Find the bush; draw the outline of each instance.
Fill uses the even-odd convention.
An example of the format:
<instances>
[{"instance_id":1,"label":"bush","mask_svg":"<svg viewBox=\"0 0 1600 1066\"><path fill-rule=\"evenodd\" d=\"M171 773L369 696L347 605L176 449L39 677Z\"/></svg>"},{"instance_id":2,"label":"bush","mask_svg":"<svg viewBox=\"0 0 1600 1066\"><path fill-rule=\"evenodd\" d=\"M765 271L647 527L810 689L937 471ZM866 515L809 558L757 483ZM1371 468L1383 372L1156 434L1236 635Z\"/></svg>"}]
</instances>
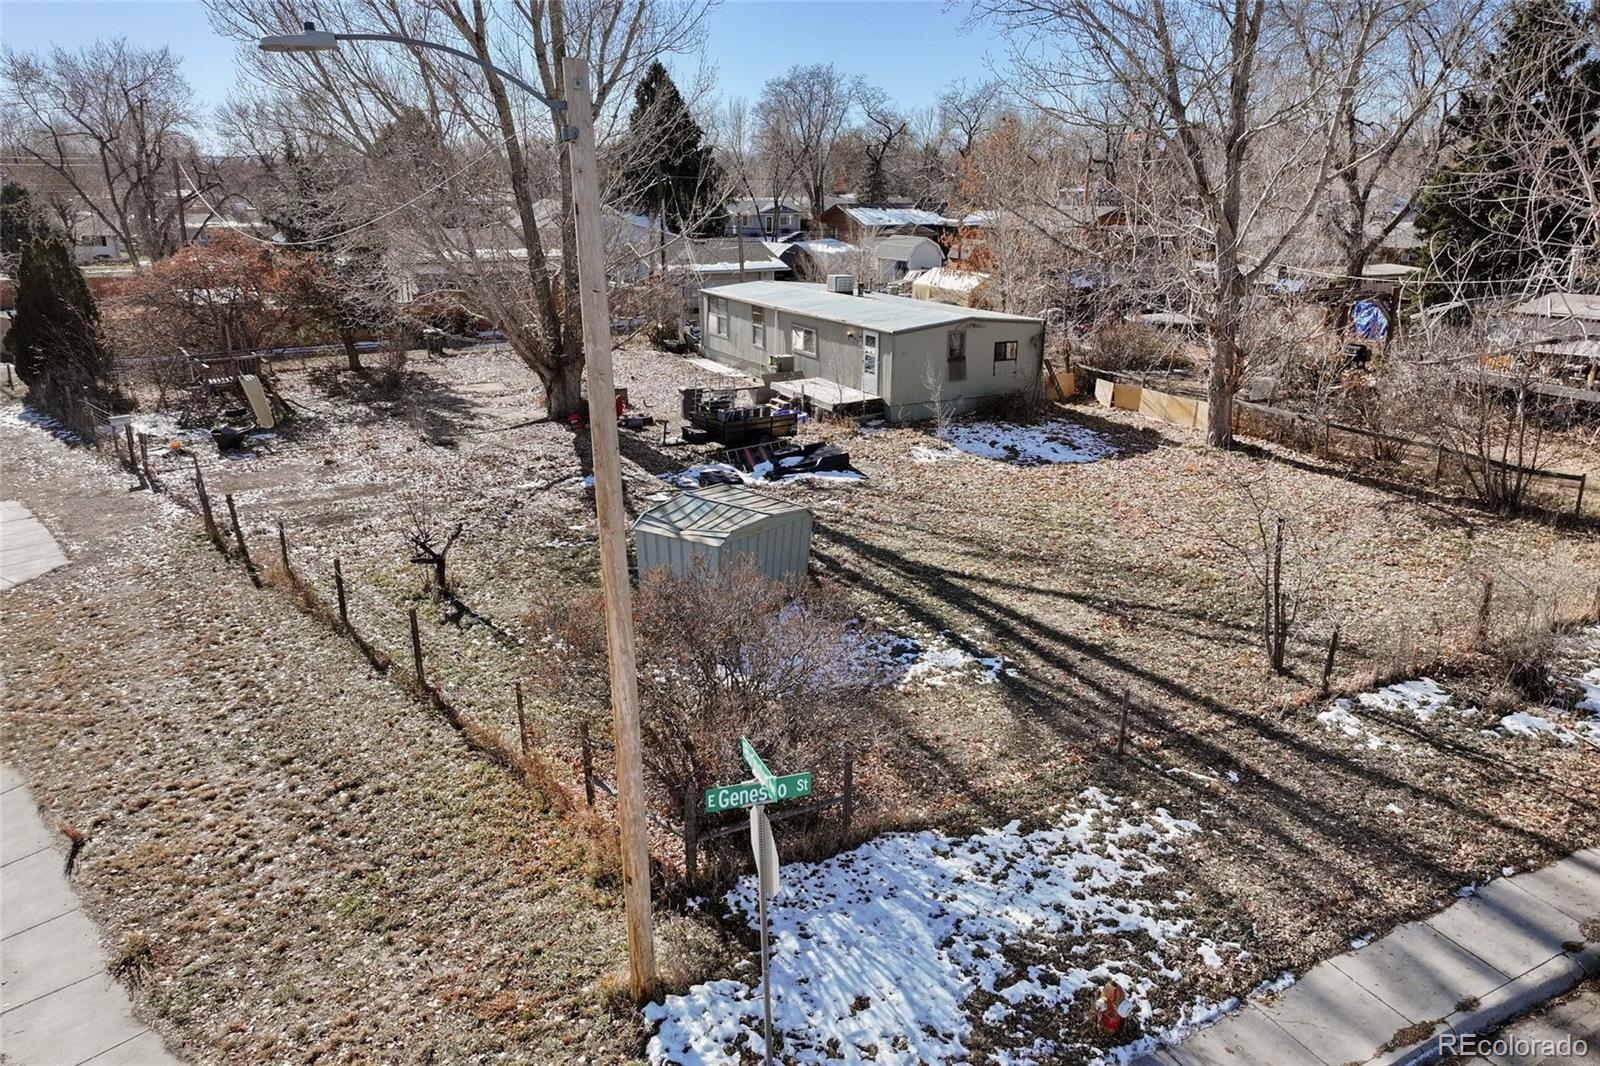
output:
<instances>
[{"instance_id":1,"label":"bush","mask_svg":"<svg viewBox=\"0 0 1600 1066\"><path fill-rule=\"evenodd\" d=\"M1112 322L1098 328L1093 335L1094 353L1090 361L1096 369L1131 372L1137 371L1187 369L1193 366L1192 362L1183 352L1180 344L1155 329L1134 323Z\"/></svg>"},{"instance_id":2,"label":"bush","mask_svg":"<svg viewBox=\"0 0 1600 1066\"><path fill-rule=\"evenodd\" d=\"M864 741L874 700L873 675L856 649L849 612L823 589L797 599L747 565L681 575L662 569L646 573L635 599L644 766L663 812L675 817L685 798L713 785L744 780L750 775L738 752L739 737L747 736L777 773L840 766L848 753ZM530 610L528 623L535 672L554 696L578 701L598 715L608 706L609 690L603 608L599 590L551 591Z\"/></svg>"}]
</instances>

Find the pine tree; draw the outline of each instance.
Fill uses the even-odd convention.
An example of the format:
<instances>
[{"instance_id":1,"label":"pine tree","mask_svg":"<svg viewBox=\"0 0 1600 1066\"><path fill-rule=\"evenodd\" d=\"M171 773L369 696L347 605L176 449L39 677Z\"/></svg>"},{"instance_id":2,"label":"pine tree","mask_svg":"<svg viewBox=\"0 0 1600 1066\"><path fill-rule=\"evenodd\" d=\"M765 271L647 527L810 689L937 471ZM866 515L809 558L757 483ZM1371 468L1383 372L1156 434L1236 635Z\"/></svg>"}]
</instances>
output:
<instances>
[{"instance_id":1,"label":"pine tree","mask_svg":"<svg viewBox=\"0 0 1600 1066\"><path fill-rule=\"evenodd\" d=\"M74 426L86 425L81 406L85 400L103 403L109 391L105 384L110 362L101 340L98 308L66 241L58 234L34 224L18 254L16 303L13 323L4 340L5 351L29 389L32 401Z\"/></svg>"},{"instance_id":2,"label":"pine tree","mask_svg":"<svg viewBox=\"0 0 1600 1066\"><path fill-rule=\"evenodd\" d=\"M1415 225L1426 241L1423 263L1434 280L1504 281L1508 290L1520 290L1530 276L1570 285L1597 268L1594 245L1600 241L1600 220L1592 209L1590 181L1600 170L1600 141L1592 134L1600 123L1600 51L1594 46L1600 26L1600 8L1591 14L1567 0L1523 0L1512 12L1497 50L1484 61L1484 88L1462 95L1446 121L1456 145L1425 183Z\"/></svg>"},{"instance_id":3,"label":"pine tree","mask_svg":"<svg viewBox=\"0 0 1600 1066\"><path fill-rule=\"evenodd\" d=\"M704 131L695 120L665 67L658 61L653 64L635 90L635 106L631 114L627 205L638 211L663 218L668 229L680 233L692 228L704 234L721 231L721 219L708 216L720 190L722 173L710 147L703 144Z\"/></svg>"},{"instance_id":4,"label":"pine tree","mask_svg":"<svg viewBox=\"0 0 1600 1066\"><path fill-rule=\"evenodd\" d=\"M16 182L7 181L0 185L0 260L8 266L14 266L23 246L38 227L37 217L28 191Z\"/></svg>"}]
</instances>

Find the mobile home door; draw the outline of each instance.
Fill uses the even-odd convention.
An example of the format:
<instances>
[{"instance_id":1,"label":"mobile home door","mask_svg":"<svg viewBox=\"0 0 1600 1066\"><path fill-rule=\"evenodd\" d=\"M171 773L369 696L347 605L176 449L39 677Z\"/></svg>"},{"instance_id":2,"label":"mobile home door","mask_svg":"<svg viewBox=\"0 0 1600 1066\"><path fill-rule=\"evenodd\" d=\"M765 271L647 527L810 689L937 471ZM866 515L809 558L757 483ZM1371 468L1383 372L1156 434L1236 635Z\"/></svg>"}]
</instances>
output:
<instances>
[{"instance_id":1,"label":"mobile home door","mask_svg":"<svg viewBox=\"0 0 1600 1066\"><path fill-rule=\"evenodd\" d=\"M864 330L862 335L863 351L862 374L862 390L869 395L878 395L879 336L876 332Z\"/></svg>"}]
</instances>

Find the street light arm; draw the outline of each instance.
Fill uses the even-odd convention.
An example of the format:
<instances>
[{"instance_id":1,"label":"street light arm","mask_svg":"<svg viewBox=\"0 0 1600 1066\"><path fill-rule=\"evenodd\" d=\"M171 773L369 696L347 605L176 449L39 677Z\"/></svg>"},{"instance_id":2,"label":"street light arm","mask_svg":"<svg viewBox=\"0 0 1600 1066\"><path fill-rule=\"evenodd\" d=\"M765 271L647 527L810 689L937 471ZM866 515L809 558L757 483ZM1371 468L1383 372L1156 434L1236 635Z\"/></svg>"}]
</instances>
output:
<instances>
[{"instance_id":1,"label":"street light arm","mask_svg":"<svg viewBox=\"0 0 1600 1066\"><path fill-rule=\"evenodd\" d=\"M564 115L567 109L566 101L549 97L516 75L466 51L440 43L392 34L352 33L337 33L332 36L338 41L374 41L400 44L405 46L443 52L464 60L496 74L538 99L553 111Z\"/></svg>"}]
</instances>

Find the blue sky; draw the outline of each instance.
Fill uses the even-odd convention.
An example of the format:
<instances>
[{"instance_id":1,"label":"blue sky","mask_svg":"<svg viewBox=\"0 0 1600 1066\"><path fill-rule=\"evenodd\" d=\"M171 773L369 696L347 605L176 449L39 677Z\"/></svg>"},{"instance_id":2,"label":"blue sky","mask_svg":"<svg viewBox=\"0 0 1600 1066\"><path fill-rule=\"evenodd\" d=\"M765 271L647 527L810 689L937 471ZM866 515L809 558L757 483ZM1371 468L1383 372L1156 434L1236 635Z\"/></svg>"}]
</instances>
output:
<instances>
[{"instance_id":1,"label":"blue sky","mask_svg":"<svg viewBox=\"0 0 1600 1066\"><path fill-rule=\"evenodd\" d=\"M930 104L942 88L957 77L984 78L987 60L1003 56L1002 40L983 29L965 29L963 8L925 0L805 0L729 0L711 14L706 54L717 70L720 93L755 99L764 81L795 63L832 62L848 74L868 75L908 109ZM140 46L168 45L183 57L185 73L204 101L219 104L233 83L235 44L212 34L203 7L191 0L0 0L0 41L9 47L33 50L56 44L75 48L100 37L124 36Z\"/></svg>"}]
</instances>

